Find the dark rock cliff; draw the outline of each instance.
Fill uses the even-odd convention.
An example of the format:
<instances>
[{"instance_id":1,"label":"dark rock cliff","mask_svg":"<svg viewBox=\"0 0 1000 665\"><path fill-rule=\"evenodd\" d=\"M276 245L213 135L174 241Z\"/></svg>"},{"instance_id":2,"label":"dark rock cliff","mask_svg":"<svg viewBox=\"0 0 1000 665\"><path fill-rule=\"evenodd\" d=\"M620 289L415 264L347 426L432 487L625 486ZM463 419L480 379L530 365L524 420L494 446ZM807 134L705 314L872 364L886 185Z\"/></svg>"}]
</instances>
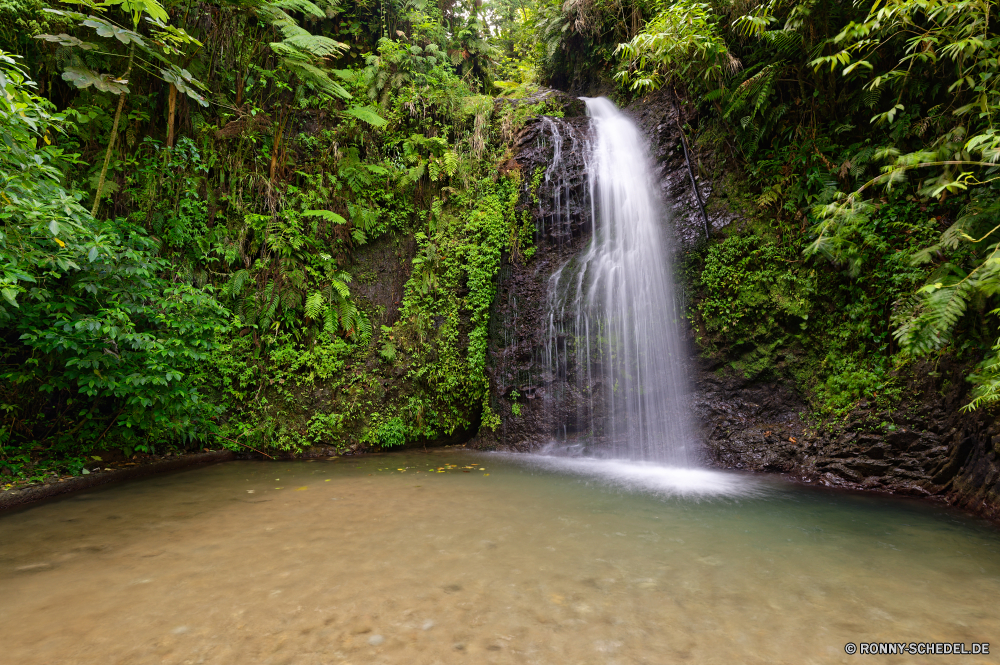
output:
<instances>
[{"instance_id":1,"label":"dark rock cliff","mask_svg":"<svg viewBox=\"0 0 1000 665\"><path fill-rule=\"evenodd\" d=\"M780 473L799 482L937 498L992 518L1000 518L1000 425L993 414L960 412L966 398L965 367L944 361L932 372L929 367L911 367L903 406L896 411L875 413L863 405L843 423L823 428L808 420L809 407L790 382L746 380L724 363L692 358L692 409L701 425L707 462L717 467ZM551 136L552 121L542 118L530 122L517 137L507 169L521 169L526 184L519 207L533 217L537 231L533 258L509 257L498 276L496 298L491 315L489 375L491 382L490 406L502 421L495 433L483 429L470 446L530 451L560 435L571 438L580 414L580 396L568 395L558 400L548 399L566 378L555 376L545 362L543 333L548 279L556 269L581 250L590 239L583 154L589 124L576 106L558 126L563 135L560 156L562 170L558 178L550 170L556 148ZM681 141L684 109L665 92L643 99L626 109L648 136L662 193L672 209L671 225L679 251L690 250L704 238L705 221L695 196ZM689 146L695 177L713 234L741 216L728 202L723 188L712 184L713 156ZM533 191L532 178L540 168L551 176Z\"/></svg>"},{"instance_id":2,"label":"dark rock cliff","mask_svg":"<svg viewBox=\"0 0 1000 665\"><path fill-rule=\"evenodd\" d=\"M556 383L544 358L543 322L549 278L555 270L585 247L591 234L586 187L584 152L589 135L589 122L582 102L563 104L565 117L557 121L544 117L531 120L515 138L511 159L501 167L505 170L520 170L524 183L517 214L528 214L535 225L534 255L530 256L507 257L496 279L497 293L491 310L489 354L487 368L491 389L489 407L502 418L497 431L482 430L472 445L478 448L528 450L546 442L556 430L572 420L571 413L575 413L566 400L565 408L543 408L544 396L549 395Z\"/></svg>"},{"instance_id":3,"label":"dark rock cliff","mask_svg":"<svg viewBox=\"0 0 1000 665\"><path fill-rule=\"evenodd\" d=\"M994 415L986 413L964 414L960 409L967 401L964 364L941 362L933 372L930 363L911 368L905 397L899 409L891 412L873 412L864 403L843 422L822 429L800 417L809 411L803 399L790 387L779 382L748 382L731 370L703 366L697 376L694 407L703 425L709 457L715 465L725 468L781 472L798 481L845 488L874 490L917 496L934 497L992 518L1000 518L1000 428Z\"/></svg>"}]
</instances>

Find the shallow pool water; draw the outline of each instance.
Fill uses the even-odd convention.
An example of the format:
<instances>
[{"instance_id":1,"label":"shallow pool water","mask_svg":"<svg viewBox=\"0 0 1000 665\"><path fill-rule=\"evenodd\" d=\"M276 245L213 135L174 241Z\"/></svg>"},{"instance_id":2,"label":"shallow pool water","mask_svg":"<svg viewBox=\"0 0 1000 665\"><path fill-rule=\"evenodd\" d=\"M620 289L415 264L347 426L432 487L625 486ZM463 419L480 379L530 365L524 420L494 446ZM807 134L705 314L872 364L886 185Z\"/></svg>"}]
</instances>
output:
<instances>
[{"instance_id":1,"label":"shallow pool water","mask_svg":"<svg viewBox=\"0 0 1000 665\"><path fill-rule=\"evenodd\" d=\"M846 642L991 642L1000 653L1000 536L994 528L928 504L832 492L732 474L711 473L699 478L642 465L480 454L448 449L311 462L236 462L105 488L0 516L0 663L552 663L722 663L993 662L998 656L849 656Z\"/></svg>"}]
</instances>

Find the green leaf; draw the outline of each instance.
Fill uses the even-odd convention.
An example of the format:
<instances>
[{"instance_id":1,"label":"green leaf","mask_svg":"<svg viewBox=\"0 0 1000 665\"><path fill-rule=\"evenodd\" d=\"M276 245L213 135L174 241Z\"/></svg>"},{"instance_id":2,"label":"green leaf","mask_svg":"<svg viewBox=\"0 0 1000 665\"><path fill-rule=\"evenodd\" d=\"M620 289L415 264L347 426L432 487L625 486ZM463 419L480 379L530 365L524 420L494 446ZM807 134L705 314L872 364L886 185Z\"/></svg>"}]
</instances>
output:
<instances>
[{"instance_id":1,"label":"green leaf","mask_svg":"<svg viewBox=\"0 0 1000 665\"><path fill-rule=\"evenodd\" d=\"M13 289L9 288L0 289L0 293L7 302L12 306L19 309L16 299L17 292Z\"/></svg>"},{"instance_id":2,"label":"green leaf","mask_svg":"<svg viewBox=\"0 0 1000 665\"><path fill-rule=\"evenodd\" d=\"M271 6L281 9L310 15L320 19L327 18L325 12L312 2L308 0L278 0L271 3Z\"/></svg>"},{"instance_id":3,"label":"green leaf","mask_svg":"<svg viewBox=\"0 0 1000 665\"><path fill-rule=\"evenodd\" d=\"M82 21L87 17L83 14L78 12L67 11L48 8L43 8L42 12L43 11L57 15L64 16L73 20Z\"/></svg>"},{"instance_id":4,"label":"green leaf","mask_svg":"<svg viewBox=\"0 0 1000 665\"><path fill-rule=\"evenodd\" d=\"M191 74L185 69L174 66L172 70L162 69L159 70L164 80L165 81L174 85L179 92L187 95L204 107L208 107L208 102L198 91L194 89L194 86L203 87L203 85L191 76Z\"/></svg>"},{"instance_id":5,"label":"green leaf","mask_svg":"<svg viewBox=\"0 0 1000 665\"><path fill-rule=\"evenodd\" d=\"M102 19L92 16L82 22L82 25L94 28L99 36L107 38L114 38L126 45L133 43L145 48L145 43L140 35L134 31L116 26Z\"/></svg>"},{"instance_id":6,"label":"green leaf","mask_svg":"<svg viewBox=\"0 0 1000 665\"><path fill-rule=\"evenodd\" d=\"M358 105L347 108L343 112L347 115L354 117L375 127L379 128L383 127L388 123L385 119L378 115L377 111L371 106L356 106Z\"/></svg>"},{"instance_id":7,"label":"green leaf","mask_svg":"<svg viewBox=\"0 0 1000 665\"><path fill-rule=\"evenodd\" d=\"M308 210L303 211L302 215L308 217L321 217L328 221L339 225L346 224L347 220L338 214L328 210Z\"/></svg>"},{"instance_id":8,"label":"green leaf","mask_svg":"<svg viewBox=\"0 0 1000 665\"><path fill-rule=\"evenodd\" d=\"M73 36L63 33L58 34L60 35L43 34L35 36L35 39L39 39L60 44L64 46L80 48L86 50L93 50L98 48L98 45L91 42L85 42Z\"/></svg>"},{"instance_id":9,"label":"green leaf","mask_svg":"<svg viewBox=\"0 0 1000 665\"><path fill-rule=\"evenodd\" d=\"M116 78L108 74L99 74L83 66L68 66L61 77L76 87L82 89L88 88L92 85L98 90L115 94L125 94L129 93L126 80Z\"/></svg>"}]
</instances>

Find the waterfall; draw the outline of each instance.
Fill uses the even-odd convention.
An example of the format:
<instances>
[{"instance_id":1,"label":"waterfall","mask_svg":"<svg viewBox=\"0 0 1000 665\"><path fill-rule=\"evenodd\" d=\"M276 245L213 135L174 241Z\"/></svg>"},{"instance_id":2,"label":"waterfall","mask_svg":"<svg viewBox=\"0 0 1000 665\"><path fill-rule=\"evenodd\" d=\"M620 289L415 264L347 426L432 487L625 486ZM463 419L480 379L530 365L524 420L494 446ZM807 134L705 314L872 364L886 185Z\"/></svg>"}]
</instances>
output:
<instances>
[{"instance_id":1,"label":"waterfall","mask_svg":"<svg viewBox=\"0 0 1000 665\"><path fill-rule=\"evenodd\" d=\"M551 383L550 397L557 401L572 392L573 404L567 408L576 413L571 430L582 436L589 453L608 457L656 462L676 466L691 466L695 460L693 432L685 406L687 391L683 360L685 353L680 331L681 309L674 294L670 253L664 231L665 211L656 194L647 152L639 129L606 98L584 98L592 124L592 137L584 148L593 239L586 250L557 269L549 279L543 355ZM559 440L567 437L565 422L562 430L551 433Z\"/></svg>"}]
</instances>

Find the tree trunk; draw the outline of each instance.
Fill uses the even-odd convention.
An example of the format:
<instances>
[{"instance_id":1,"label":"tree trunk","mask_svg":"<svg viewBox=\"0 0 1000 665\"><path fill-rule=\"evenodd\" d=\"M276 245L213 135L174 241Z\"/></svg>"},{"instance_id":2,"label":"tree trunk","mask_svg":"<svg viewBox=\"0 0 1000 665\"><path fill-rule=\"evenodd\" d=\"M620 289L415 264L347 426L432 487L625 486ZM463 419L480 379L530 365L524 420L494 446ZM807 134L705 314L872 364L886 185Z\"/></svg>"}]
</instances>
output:
<instances>
[{"instance_id":1,"label":"tree trunk","mask_svg":"<svg viewBox=\"0 0 1000 665\"><path fill-rule=\"evenodd\" d=\"M289 109L280 121L277 130L272 150L272 155L270 163L269 177L272 182L274 181L279 160L279 153L285 125L290 114L291 110Z\"/></svg>"},{"instance_id":2,"label":"tree trunk","mask_svg":"<svg viewBox=\"0 0 1000 665\"><path fill-rule=\"evenodd\" d=\"M91 212L92 216L96 217L100 202L102 189L103 190L109 165L117 134L118 127L125 100L126 93L122 92L120 95L107 150L98 183L92 210ZM126 80L131 71L135 46L134 44L130 47L128 64L126 71L122 78Z\"/></svg>"},{"instance_id":3,"label":"tree trunk","mask_svg":"<svg viewBox=\"0 0 1000 665\"><path fill-rule=\"evenodd\" d=\"M166 144L168 148L173 146L174 140L174 129L177 100L177 88L173 83L169 84L168 105L167 135Z\"/></svg>"}]
</instances>

